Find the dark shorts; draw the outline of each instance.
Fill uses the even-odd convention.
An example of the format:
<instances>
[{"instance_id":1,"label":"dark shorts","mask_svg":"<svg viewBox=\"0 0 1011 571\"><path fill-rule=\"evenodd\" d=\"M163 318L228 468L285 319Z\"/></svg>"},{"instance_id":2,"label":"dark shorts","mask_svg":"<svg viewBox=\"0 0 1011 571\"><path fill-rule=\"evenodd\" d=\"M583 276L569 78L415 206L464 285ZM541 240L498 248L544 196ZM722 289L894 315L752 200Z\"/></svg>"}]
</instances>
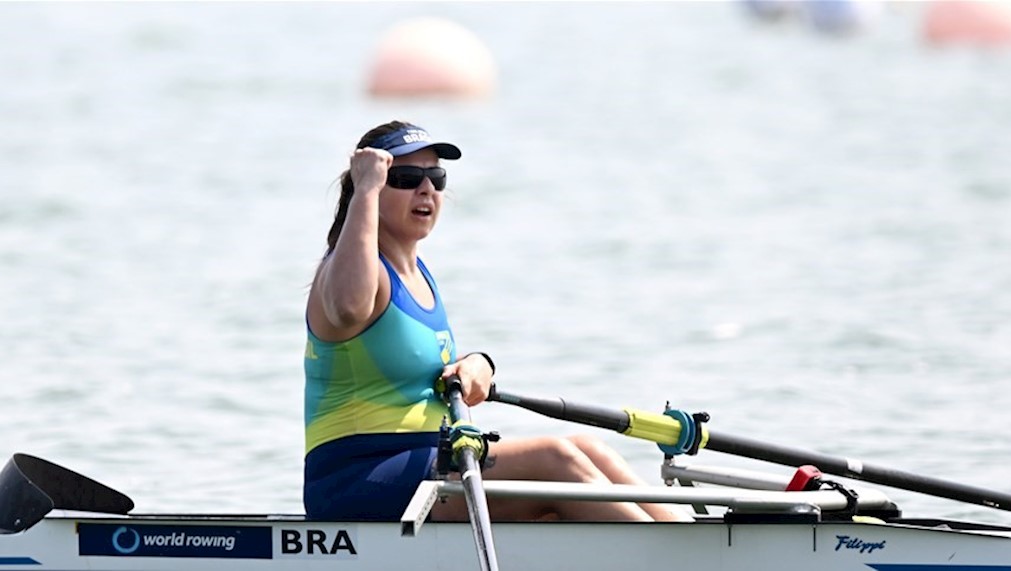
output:
<instances>
[{"instance_id":1,"label":"dark shorts","mask_svg":"<svg viewBox=\"0 0 1011 571\"><path fill-rule=\"evenodd\" d=\"M420 482L431 477L437 451L438 433L405 433L390 434L354 435L323 444L313 449L305 458L303 500L307 518L315 520L340 521L399 521L406 507Z\"/></svg>"}]
</instances>

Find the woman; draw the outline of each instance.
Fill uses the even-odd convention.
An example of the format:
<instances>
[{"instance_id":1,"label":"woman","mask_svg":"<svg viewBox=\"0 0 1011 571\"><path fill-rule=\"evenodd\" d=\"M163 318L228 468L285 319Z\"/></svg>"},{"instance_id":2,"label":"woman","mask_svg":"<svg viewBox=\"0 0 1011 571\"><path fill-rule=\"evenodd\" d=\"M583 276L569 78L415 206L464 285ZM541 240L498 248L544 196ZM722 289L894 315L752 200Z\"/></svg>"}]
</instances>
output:
<instances>
[{"instance_id":1,"label":"woman","mask_svg":"<svg viewBox=\"0 0 1011 571\"><path fill-rule=\"evenodd\" d=\"M432 232L441 210L447 175L439 160L457 160L462 154L454 144L433 141L425 129L395 120L365 133L350 158L350 168L341 175L341 194L326 253L316 272L307 303L308 339L305 356L306 386L305 400L306 444L304 502L309 519L398 521L420 481L431 478L440 424L449 411L432 387L439 376L459 375L465 402L473 407L486 399L495 367L488 355L473 352L457 359L455 343L435 281L418 256L418 243ZM596 439L544 437L491 442L484 472L485 479L515 479L634 484L643 484L619 455ZM687 514L661 505L644 504L489 499L490 515L496 520L529 520L545 518L599 520L660 520L691 519ZM433 520L467 520L464 498L453 497L432 509Z\"/></svg>"}]
</instances>

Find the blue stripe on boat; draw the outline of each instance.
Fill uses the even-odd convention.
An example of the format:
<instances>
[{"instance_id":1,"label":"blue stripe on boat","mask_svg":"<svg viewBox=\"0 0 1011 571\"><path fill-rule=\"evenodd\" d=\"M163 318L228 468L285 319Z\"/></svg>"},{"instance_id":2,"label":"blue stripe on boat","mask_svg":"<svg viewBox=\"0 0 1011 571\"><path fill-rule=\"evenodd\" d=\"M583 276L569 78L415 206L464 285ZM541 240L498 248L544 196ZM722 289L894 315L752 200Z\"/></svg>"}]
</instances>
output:
<instances>
[{"instance_id":1,"label":"blue stripe on boat","mask_svg":"<svg viewBox=\"0 0 1011 571\"><path fill-rule=\"evenodd\" d=\"M1005 565L917 565L913 563L867 563L866 566L879 571L1011 571L1011 566Z\"/></svg>"}]
</instances>

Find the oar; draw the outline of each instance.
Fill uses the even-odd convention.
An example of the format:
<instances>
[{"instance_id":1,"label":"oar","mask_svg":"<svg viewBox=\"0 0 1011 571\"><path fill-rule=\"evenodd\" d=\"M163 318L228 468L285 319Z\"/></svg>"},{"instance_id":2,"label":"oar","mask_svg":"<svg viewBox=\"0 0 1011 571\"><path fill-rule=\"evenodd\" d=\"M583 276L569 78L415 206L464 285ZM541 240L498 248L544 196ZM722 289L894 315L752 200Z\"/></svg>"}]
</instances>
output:
<instances>
[{"instance_id":1,"label":"oar","mask_svg":"<svg viewBox=\"0 0 1011 571\"><path fill-rule=\"evenodd\" d=\"M498 564L492 534L490 516L481 473L479 460L481 449L485 444L479 437L465 435L453 443L454 459L459 467L469 516L482 571L498 571ZM443 380L446 384L444 396L448 403L454 429L462 423L469 425L471 419L469 409L462 399L462 387L459 377L452 375Z\"/></svg>"},{"instance_id":2,"label":"oar","mask_svg":"<svg viewBox=\"0 0 1011 571\"><path fill-rule=\"evenodd\" d=\"M900 489L1011 511L1011 494L996 491L878 466L857 460L771 444L747 438L714 433L700 427L702 434L700 445L709 450L790 466L814 465L822 472ZM487 400L511 404L554 418L612 430L630 436L647 439L668 446L680 441L682 422L667 415L629 409L615 409L569 402L560 398L531 397L501 392L494 385Z\"/></svg>"}]
</instances>

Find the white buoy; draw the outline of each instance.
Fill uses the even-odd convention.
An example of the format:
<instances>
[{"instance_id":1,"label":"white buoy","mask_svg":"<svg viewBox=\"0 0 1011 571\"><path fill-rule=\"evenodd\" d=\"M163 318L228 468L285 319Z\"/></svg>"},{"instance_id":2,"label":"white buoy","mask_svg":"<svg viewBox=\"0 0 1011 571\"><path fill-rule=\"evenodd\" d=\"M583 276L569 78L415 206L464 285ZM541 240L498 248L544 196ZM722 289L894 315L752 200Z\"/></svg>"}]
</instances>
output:
<instances>
[{"instance_id":1,"label":"white buoy","mask_svg":"<svg viewBox=\"0 0 1011 571\"><path fill-rule=\"evenodd\" d=\"M440 18L425 17L405 21L393 27L381 38L375 55L368 82L368 92L374 96L389 97L447 96L454 97L483 97L493 92L496 84L496 67L490 52L475 34L456 23Z\"/></svg>"}]
</instances>

